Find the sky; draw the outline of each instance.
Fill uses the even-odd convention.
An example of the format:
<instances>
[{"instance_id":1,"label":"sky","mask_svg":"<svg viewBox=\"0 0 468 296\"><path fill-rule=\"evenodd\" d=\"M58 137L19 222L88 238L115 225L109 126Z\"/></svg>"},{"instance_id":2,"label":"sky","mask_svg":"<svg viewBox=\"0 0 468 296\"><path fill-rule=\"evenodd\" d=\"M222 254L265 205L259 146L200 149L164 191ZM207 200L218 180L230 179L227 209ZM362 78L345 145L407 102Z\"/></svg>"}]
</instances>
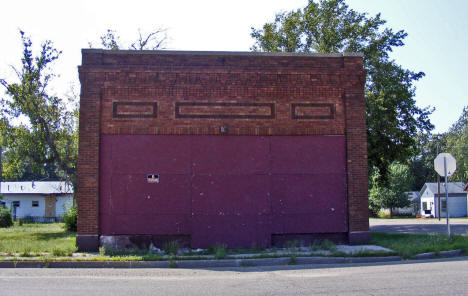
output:
<instances>
[{"instance_id":1,"label":"sky","mask_svg":"<svg viewBox=\"0 0 468 296\"><path fill-rule=\"evenodd\" d=\"M19 67L22 47L19 32L20 28L31 38L36 48L45 40L52 40L56 48L62 51L61 58L54 64L54 72L59 73L52 86L56 94L63 95L74 85L75 93L79 87L77 67L81 62L81 48L89 48L89 44L100 47L99 38L108 29L116 30L121 37L122 42L128 44L136 39L140 28L143 33L166 27L169 40L165 48L172 50L249 51L254 42L250 36L251 27L260 28L264 23L272 21L278 12L301 8L307 4L308 0L239 0L235 1L213 0L191 0L115 1L82 0L78 1L25 1L17 0L3 2L0 14L0 77L14 82L12 66ZM404 46L395 50L391 56L400 65L414 71L422 71L427 75L416 84L416 102L419 107L433 106L435 110L430 118L435 127L434 133L445 132L459 117L464 106L468 106L468 99L465 94L468 86L466 71L468 64L466 56L468 45L466 30L468 26L468 0L346 0L347 4L354 10L372 15L379 13L387 22L387 26L395 31L404 30L408 33Z\"/></svg>"}]
</instances>

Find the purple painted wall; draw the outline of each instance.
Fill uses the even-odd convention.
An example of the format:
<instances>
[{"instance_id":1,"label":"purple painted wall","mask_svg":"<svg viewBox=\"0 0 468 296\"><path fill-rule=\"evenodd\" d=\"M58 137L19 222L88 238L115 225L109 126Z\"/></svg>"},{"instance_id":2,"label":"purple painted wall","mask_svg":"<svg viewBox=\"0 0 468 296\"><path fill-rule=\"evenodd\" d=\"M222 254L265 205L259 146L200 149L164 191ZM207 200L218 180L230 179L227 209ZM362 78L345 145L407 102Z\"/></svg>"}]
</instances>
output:
<instances>
[{"instance_id":1,"label":"purple painted wall","mask_svg":"<svg viewBox=\"0 0 468 296\"><path fill-rule=\"evenodd\" d=\"M327 233L344 233L348 231L347 218L345 136L199 136L129 135L101 135L100 153L100 215L101 235L133 234L174 235L190 235L192 247L208 247L216 243L225 243L230 247L270 246L272 235ZM160 184L147 184L146 175L151 173L160 174Z\"/></svg>"}]
</instances>

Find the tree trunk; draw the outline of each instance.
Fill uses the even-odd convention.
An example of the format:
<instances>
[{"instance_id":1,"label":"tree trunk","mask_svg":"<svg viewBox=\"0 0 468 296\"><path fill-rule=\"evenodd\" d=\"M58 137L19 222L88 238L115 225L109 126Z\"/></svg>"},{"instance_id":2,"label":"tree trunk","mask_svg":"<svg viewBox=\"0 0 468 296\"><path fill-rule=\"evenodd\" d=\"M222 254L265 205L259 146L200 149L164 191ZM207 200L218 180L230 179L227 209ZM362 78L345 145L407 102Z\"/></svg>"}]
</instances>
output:
<instances>
[{"instance_id":1,"label":"tree trunk","mask_svg":"<svg viewBox=\"0 0 468 296\"><path fill-rule=\"evenodd\" d=\"M391 206L389 209L390 216L388 217L392 218L393 214L393 209Z\"/></svg>"}]
</instances>

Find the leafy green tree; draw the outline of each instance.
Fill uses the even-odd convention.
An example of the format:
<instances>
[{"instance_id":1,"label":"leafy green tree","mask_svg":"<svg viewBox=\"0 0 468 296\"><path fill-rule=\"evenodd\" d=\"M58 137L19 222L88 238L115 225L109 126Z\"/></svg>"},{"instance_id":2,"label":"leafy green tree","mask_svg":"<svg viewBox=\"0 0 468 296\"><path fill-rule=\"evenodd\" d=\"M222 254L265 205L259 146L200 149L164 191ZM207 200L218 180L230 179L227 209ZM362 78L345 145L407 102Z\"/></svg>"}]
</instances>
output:
<instances>
[{"instance_id":1,"label":"leafy green tree","mask_svg":"<svg viewBox=\"0 0 468 296\"><path fill-rule=\"evenodd\" d=\"M33 53L31 40L20 30L23 47L23 55L21 61L21 69L15 69L17 77L17 82L12 83L0 78L0 83L5 87L7 97L1 100L1 115L0 128L2 132L1 140L5 149L4 172L8 178L14 179L23 178L29 173L33 176L40 175L50 178L57 177L70 181L75 185L76 175L77 143L76 120L77 111L69 111L64 100L59 97L50 94L49 85L54 76L50 67L59 57L61 53L54 48L51 41L47 41L42 44L39 54L35 56ZM21 125L12 124L15 118L19 118Z\"/></svg>"},{"instance_id":2,"label":"leafy green tree","mask_svg":"<svg viewBox=\"0 0 468 296\"><path fill-rule=\"evenodd\" d=\"M463 108L463 112L459 119L455 122L446 134L447 151L452 154L455 158L457 162L457 168L453 178L454 181L464 182L468 182L468 106Z\"/></svg>"},{"instance_id":3,"label":"leafy green tree","mask_svg":"<svg viewBox=\"0 0 468 296\"><path fill-rule=\"evenodd\" d=\"M437 179L437 174L434 169L434 160L439 153L447 150L447 144L446 146L447 139L446 134L418 134L416 138L417 145L416 154L409 160L409 165L411 173L414 177L414 182L411 190L421 190L425 182L435 182Z\"/></svg>"},{"instance_id":4,"label":"leafy green tree","mask_svg":"<svg viewBox=\"0 0 468 296\"><path fill-rule=\"evenodd\" d=\"M371 184L371 188L369 194L370 205L374 207L389 209L390 211L390 218L393 214L393 209L398 208L405 207L411 204L405 192L409 191L414 181L408 166L397 163L392 163L389 168L388 185L383 186L377 181L379 178L377 170L373 173Z\"/></svg>"},{"instance_id":5,"label":"leafy green tree","mask_svg":"<svg viewBox=\"0 0 468 296\"><path fill-rule=\"evenodd\" d=\"M354 11L347 6L344 0L321 0L317 2L310 0L305 8L278 14L273 22L267 23L260 29L252 28L251 36L256 40L251 50L257 51L276 52L332 53L347 52L362 52L364 56L364 66L367 73L365 91L367 114L368 153L369 169L376 167L379 173L379 182L386 184L389 165L395 161L404 163L413 155L417 144L415 138L418 132L433 130L433 126L428 117L433 111L429 108L420 108L416 106L414 98L415 90L414 82L425 76L423 72L415 72L405 69L389 58L389 53L396 47L403 46L407 33L402 30L397 32L384 26L386 22L379 14L373 17Z\"/></svg>"},{"instance_id":6,"label":"leafy green tree","mask_svg":"<svg viewBox=\"0 0 468 296\"><path fill-rule=\"evenodd\" d=\"M2 180L15 180L19 181L24 180L59 179L56 173L56 165L53 163L42 163L40 155L44 152L44 148L31 133L26 126L22 125L18 126L11 126L4 120L0 120L0 145L6 148L2 156Z\"/></svg>"}]
</instances>

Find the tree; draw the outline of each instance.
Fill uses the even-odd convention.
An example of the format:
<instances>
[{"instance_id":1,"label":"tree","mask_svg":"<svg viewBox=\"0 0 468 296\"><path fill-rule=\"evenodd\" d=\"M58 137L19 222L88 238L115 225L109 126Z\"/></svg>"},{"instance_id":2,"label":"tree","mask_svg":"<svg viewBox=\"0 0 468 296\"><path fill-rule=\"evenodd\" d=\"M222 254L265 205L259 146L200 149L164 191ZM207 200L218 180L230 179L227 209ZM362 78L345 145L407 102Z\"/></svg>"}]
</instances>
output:
<instances>
[{"instance_id":1,"label":"tree","mask_svg":"<svg viewBox=\"0 0 468 296\"><path fill-rule=\"evenodd\" d=\"M60 178L56 174L56 167L54 163L42 163L39 156L44 152L44 146L38 143L27 127L23 125L17 126L11 126L4 120L0 120L0 130L1 134L0 139L0 145L7 148L5 152L2 155L2 180L29 180L52 179L56 179Z\"/></svg>"},{"instance_id":2,"label":"tree","mask_svg":"<svg viewBox=\"0 0 468 296\"><path fill-rule=\"evenodd\" d=\"M414 98L415 90L414 82L425 76L423 72L415 72L405 69L389 58L389 54L395 47L404 46L403 41L407 35L403 30L394 33L392 29L384 27L386 21L381 19L380 13L371 18L366 13L359 13L351 9L346 5L344 0L321 0L317 2L310 0L308 5L303 9L277 14L274 22L265 24L262 29L252 28L251 36L256 40L251 50L257 51L278 52L316 52L321 53L360 52L364 53L364 66L367 74L365 87L369 169L376 167L379 173L379 183L387 184L389 167L394 161L406 162L416 149L416 144L415 136L420 132L427 132L434 129L428 117L432 112L431 108L420 108L416 106Z\"/></svg>"},{"instance_id":3,"label":"tree","mask_svg":"<svg viewBox=\"0 0 468 296\"><path fill-rule=\"evenodd\" d=\"M31 39L26 37L23 31L20 31L23 48L23 53L20 70L15 69L18 81L14 84L0 78L0 83L5 87L8 98L3 98L1 102L1 115L2 143L5 147L5 158L6 174L11 178L20 178L23 173L27 172L65 179L75 184L76 176L77 143L76 120L77 110L69 111L63 99L50 94L49 85L54 76L50 69L51 64L59 58L61 52L55 49L51 41L45 41L41 46L40 53L34 57ZM18 118L23 124L13 126L14 118Z\"/></svg>"},{"instance_id":4,"label":"tree","mask_svg":"<svg viewBox=\"0 0 468 296\"><path fill-rule=\"evenodd\" d=\"M394 209L408 206L411 204L405 192L409 191L414 181L408 166L397 163L393 163L389 168L388 182L389 186L382 186L377 180L379 179L378 172L374 171L372 178L371 187L369 195L370 204L376 206L390 210L390 217L392 217Z\"/></svg>"},{"instance_id":5,"label":"tree","mask_svg":"<svg viewBox=\"0 0 468 296\"><path fill-rule=\"evenodd\" d=\"M138 39L130 44L127 49L136 50L152 50L163 49L167 40L166 29L159 28L147 34L143 34L139 28L138 31ZM115 30L108 29L106 33L100 37L101 41L101 45L106 49L114 50L118 50L126 47L122 45L119 36Z\"/></svg>"},{"instance_id":6,"label":"tree","mask_svg":"<svg viewBox=\"0 0 468 296\"><path fill-rule=\"evenodd\" d=\"M446 134L447 151L452 154L455 158L457 162L457 168L455 173L453 177L453 180L461 182L467 182L468 178L468 106L463 108L462 114L459 119L455 122Z\"/></svg>"},{"instance_id":7,"label":"tree","mask_svg":"<svg viewBox=\"0 0 468 296\"><path fill-rule=\"evenodd\" d=\"M409 162L409 166L412 176L414 176L414 180L412 190L420 190L426 182L434 182L437 178L437 174L434 169L434 160L440 152L446 151L446 134L418 134L416 138L417 146L416 155L412 156Z\"/></svg>"}]
</instances>

